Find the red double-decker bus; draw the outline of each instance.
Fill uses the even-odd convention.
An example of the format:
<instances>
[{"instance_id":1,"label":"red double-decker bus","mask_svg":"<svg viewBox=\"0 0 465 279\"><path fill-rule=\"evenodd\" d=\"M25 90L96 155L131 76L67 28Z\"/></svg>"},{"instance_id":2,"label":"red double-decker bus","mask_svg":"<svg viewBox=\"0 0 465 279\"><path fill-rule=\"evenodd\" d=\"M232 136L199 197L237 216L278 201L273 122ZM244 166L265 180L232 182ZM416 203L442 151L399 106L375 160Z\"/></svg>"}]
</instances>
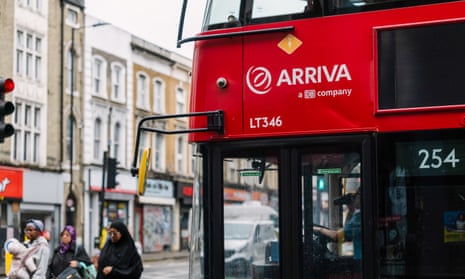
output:
<instances>
[{"instance_id":1,"label":"red double-decker bus","mask_svg":"<svg viewBox=\"0 0 465 279\"><path fill-rule=\"evenodd\" d=\"M465 276L465 75L465 1L355 0L208 0L206 6L203 30L196 36L178 40L179 44L194 43L191 102L190 122L190 141L196 148L196 171L192 217L190 278L457 278Z\"/></svg>"}]
</instances>

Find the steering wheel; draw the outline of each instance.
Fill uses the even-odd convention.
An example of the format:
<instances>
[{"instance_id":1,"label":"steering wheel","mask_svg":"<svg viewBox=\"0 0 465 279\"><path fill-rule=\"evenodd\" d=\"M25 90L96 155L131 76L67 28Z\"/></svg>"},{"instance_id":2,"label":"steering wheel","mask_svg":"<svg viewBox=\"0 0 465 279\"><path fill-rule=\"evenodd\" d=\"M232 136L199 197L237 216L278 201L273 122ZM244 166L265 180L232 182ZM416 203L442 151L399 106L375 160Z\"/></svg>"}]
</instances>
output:
<instances>
[{"instance_id":1,"label":"steering wheel","mask_svg":"<svg viewBox=\"0 0 465 279\"><path fill-rule=\"evenodd\" d=\"M324 234L319 231L313 230L314 238L314 240L316 235L317 239L318 237L320 242L324 242L324 246L325 245L331 242L336 242L332 238ZM328 227L316 224L312 225L315 227L322 228L329 230L332 230Z\"/></svg>"},{"instance_id":2,"label":"steering wheel","mask_svg":"<svg viewBox=\"0 0 465 279\"><path fill-rule=\"evenodd\" d=\"M319 231L313 230L313 248L312 252L313 256L313 259L315 263L320 263L324 261L330 260L334 260L335 259L335 255L328 249L327 244L334 241L332 238L324 234ZM328 227L315 224L312 226L316 227L323 228L330 230Z\"/></svg>"}]
</instances>

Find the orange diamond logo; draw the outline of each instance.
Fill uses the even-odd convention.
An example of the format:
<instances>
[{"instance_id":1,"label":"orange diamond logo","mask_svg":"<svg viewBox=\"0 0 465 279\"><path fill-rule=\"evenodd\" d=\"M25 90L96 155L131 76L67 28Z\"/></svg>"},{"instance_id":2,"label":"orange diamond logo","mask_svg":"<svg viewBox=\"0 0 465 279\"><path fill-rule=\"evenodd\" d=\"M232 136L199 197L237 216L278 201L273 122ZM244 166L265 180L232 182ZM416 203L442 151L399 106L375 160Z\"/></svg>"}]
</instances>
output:
<instances>
[{"instance_id":1,"label":"orange diamond logo","mask_svg":"<svg viewBox=\"0 0 465 279\"><path fill-rule=\"evenodd\" d=\"M302 45L302 40L301 42L298 38L291 34L289 34L281 40L278 44L278 47L288 54L291 54L296 50Z\"/></svg>"}]
</instances>

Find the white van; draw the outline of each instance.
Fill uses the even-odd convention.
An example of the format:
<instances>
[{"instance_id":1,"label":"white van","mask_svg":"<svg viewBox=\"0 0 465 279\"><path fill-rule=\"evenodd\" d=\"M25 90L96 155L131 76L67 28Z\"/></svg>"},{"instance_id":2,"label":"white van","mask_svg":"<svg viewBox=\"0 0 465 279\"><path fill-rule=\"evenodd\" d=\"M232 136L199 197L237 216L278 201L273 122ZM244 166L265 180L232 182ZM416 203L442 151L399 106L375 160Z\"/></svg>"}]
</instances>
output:
<instances>
[{"instance_id":1,"label":"white van","mask_svg":"<svg viewBox=\"0 0 465 279\"><path fill-rule=\"evenodd\" d=\"M256 221L254 220L224 220L224 246L225 272L226 276L235 276L246 277L250 276L253 262L258 261L264 262L266 246L269 242L276 239L275 225L273 221L267 220Z\"/></svg>"},{"instance_id":2,"label":"white van","mask_svg":"<svg viewBox=\"0 0 465 279\"><path fill-rule=\"evenodd\" d=\"M278 222L279 218L278 212L270 206L263 205L257 201L250 201L240 204L233 204L224 206L224 220L252 220L254 221L269 220L273 221L276 230L279 226Z\"/></svg>"}]
</instances>

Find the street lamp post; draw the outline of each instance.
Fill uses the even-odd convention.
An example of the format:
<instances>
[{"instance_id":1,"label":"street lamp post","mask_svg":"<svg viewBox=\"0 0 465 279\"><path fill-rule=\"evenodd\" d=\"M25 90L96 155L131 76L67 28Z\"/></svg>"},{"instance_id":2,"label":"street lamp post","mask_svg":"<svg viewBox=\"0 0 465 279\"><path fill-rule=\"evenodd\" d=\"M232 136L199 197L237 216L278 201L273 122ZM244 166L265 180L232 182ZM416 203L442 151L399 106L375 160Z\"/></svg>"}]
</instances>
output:
<instances>
[{"instance_id":1,"label":"street lamp post","mask_svg":"<svg viewBox=\"0 0 465 279\"><path fill-rule=\"evenodd\" d=\"M70 174L69 191L68 195L66 199L66 223L74 226L74 220L76 212L76 198L73 189L73 174L74 144L74 127L75 123L74 108L74 102L75 80L75 60L76 56L75 41L75 31L80 29L91 28L106 25L110 23L100 22L88 26L78 27L72 27L71 40L71 47L70 51L71 56L70 67L70 113L68 125L69 125L69 134L70 138L69 147L69 164Z\"/></svg>"}]
</instances>

